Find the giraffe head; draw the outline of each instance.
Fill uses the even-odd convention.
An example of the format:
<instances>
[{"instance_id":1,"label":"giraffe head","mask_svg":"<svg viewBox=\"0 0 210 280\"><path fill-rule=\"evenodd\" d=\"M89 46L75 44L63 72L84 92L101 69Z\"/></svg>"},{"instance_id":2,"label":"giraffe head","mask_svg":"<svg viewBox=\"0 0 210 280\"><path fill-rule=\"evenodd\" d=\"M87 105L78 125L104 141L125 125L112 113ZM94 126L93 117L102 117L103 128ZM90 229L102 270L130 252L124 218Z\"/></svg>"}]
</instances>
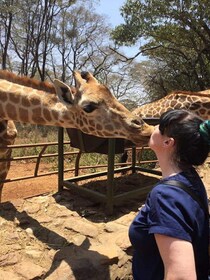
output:
<instances>
[{"instance_id":1,"label":"giraffe head","mask_svg":"<svg viewBox=\"0 0 210 280\"><path fill-rule=\"evenodd\" d=\"M54 81L55 90L62 101L67 106L73 106L75 111L74 119L75 118L76 127L85 133L107 138L122 138L130 140L137 145L143 145L147 143L150 136L154 129L153 126L149 126L140 118L129 111L114 97L106 86L101 84L88 72L81 72L75 71L74 75L76 83L76 90L74 94L69 86L58 80Z\"/></svg>"}]
</instances>

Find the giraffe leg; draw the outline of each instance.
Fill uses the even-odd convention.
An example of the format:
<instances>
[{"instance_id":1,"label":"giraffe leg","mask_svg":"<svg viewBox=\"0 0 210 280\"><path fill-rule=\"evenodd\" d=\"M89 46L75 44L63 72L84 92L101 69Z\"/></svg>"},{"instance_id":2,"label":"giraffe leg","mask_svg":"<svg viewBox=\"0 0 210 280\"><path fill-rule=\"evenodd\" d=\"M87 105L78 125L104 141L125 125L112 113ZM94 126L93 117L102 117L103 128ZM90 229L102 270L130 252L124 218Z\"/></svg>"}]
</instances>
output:
<instances>
[{"instance_id":1,"label":"giraffe leg","mask_svg":"<svg viewBox=\"0 0 210 280\"><path fill-rule=\"evenodd\" d=\"M0 159L8 159L11 157L12 149L10 148L1 148L2 147L4 147L8 145L13 145L15 141L16 135L17 137L17 131L14 122L10 120L9 121L5 120L0 120L0 153ZM1 161L0 164L0 203L2 199L2 192L4 183L2 181L6 179L10 166L10 161Z\"/></svg>"}]
</instances>

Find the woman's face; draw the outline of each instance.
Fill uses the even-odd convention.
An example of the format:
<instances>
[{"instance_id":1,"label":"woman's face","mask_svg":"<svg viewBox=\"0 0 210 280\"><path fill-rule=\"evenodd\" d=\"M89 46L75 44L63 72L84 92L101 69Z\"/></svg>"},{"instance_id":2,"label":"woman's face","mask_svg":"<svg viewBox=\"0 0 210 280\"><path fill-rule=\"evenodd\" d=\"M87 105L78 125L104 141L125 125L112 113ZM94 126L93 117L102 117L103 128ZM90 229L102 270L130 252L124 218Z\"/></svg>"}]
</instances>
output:
<instances>
[{"instance_id":1,"label":"woman's face","mask_svg":"<svg viewBox=\"0 0 210 280\"><path fill-rule=\"evenodd\" d=\"M155 152L164 148L164 142L168 137L161 134L160 129L159 131L159 126L158 124L155 128L155 129L150 138L149 143L149 147Z\"/></svg>"}]
</instances>

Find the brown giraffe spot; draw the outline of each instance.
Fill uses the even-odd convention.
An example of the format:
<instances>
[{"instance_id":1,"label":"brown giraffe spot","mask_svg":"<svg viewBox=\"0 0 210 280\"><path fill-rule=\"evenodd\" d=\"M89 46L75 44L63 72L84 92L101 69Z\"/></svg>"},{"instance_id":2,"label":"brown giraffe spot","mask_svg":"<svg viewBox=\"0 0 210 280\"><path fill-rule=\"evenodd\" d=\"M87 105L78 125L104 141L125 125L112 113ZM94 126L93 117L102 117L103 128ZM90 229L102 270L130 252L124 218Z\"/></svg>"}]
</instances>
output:
<instances>
[{"instance_id":1,"label":"brown giraffe spot","mask_svg":"<svg viewBox=\"0 0 210 280\"><path fill-rule=\"evenodd\" d=\"M88 129L84 127L82 130L84 133L88 133L90 131Z\"/></svg>"},{"instance_id":2,"label":"brown giraffe spot","mask_svg":"<svg viewBox=\"0 0 210 280\"><path fill-rule=\"evenodd\" d=\"M63 114L63 119L65 120L69 120L69 114L67 112Z\"/></svg>"},{"instance_id":3,"label":"brown giraffe spot","mask_svg":"<svg viewBox=\"0 0 210 280\"><path fill-rule=\"evenodd\" d=\"M17 95L11 95L10 100L11 102L16 104L20 102L20 95L16 94Z\"/></svg>"},{"instance_id":4,"label":"brown giraffe spot","mask_svg":"<svg viewBox=\"0 0 210 280\"><path fill-rule=\"evenodd\" d=\"M117 130L121 128L121 126L119 122L115 122L115 129Z\"/></svg>"},{"instance_id":5,"label":"brown giraffe spot","mask_svg":"<svg viewBox=\"0 0 210 280\"><path fill-rule=\"evenodd\" d=\"M71 117L74 122L76 120L76 116L73 114L72 113Z\"/></svg>"},{"instance_id":6,"label":"brown giraffe spot","mask_svg":"<svg viewBox=\"0 0 210 280\"><path fill-rule=\"evenodd\" d=\"M57 120L59 117L59 115L57 111L53 110L51 112L55 120Z\"/></svg>"},{"instance_id":7,"label":"brown giraffe spot","mask_svg":"<svg viewBox=\"0 0 210 280\"><path fill-rule=\"evenodd\" d=\"M42 115L42 111L40 107L37 107L32 110L32 114L35 116L41 116Z\"/></svg>"},{"instance_id":8,"label":"brown giraffe spot","mask_svg":"<svg viewBox=\"0 0 210 280\"><path fill-rule=\"evenodd\" d=\"M34 122L39 124L40 123L46 123L46 120L42 117L42 113L41 108L38 107L38 108L33 109L32 112L32 119Z\"/></svg>"},{"instance_id":9,"label":"brown giraffe spot","mask_svg":"<svg viewBox=\"0 0 210 280\"><path fill-rule=\"evenodd\" d=\"M43 115L46 120L50 122L52 119L50 112L46 109L43 110Z\"/></svg>"},{"instance_id":10,"label":"brown giraffe spot","mask_svg":"<svg viewBox=\"0 0 210 280\"><path fill-rule=\"evenodd\" d=\"M83 121L80 119L78 123L80 124L78 125L82 127L83 125Z\"/></svg>"},{"instance_id":11,"label":"brown giraffe spot","mask_svg":"<svg viewBox=\"0 0 210 280\"><path fill-rule=\"evenodd\" d=\"M171 102L171 106L174 107L177 103L177 101L173 100Z\"/></svg>"},{"instance_id":12,"label":"brown giraffe spot","mask_svg":"<svg viewBox=\"0 0 210 280\"><path fill-rule=\"evenodd\" d=\"M105 125L105 130L108 131L113 131L114 130L112 125Z\"/></svg>"},{"instance_id":13,"label":"brown giraffe spot","mask_svg":"<svg viewBox=\"0 0 210 280\"><path fill-rule=\"evenodd\" d=\"M3 92L1 92L1 96L0 97L2 98L0 98L2 102L6 102L8 98L7 93Z\"/></svg>"},{"instance_id":14,"label":"brown giraffe spot","mask_svg":"<svg viewBox=\"0 0 210 280\"><path fill-rule=\"evenodd\" d=\"M40 105L41 101L39 97L35 96L34 98L32 95L32 98L31 96L29 100L31 104L37 106L35 105Z\"/></svg>"},{"instance_id":15,"label":"brown giraffe spot","mask_svg":"<svg viewBox=\"0 0 210 280\"><path fill-rule=\"evenodd\" d=\"M92 126L94 130L95 122L92 120L89 121L89 125L91 128Z\"/></svg>"},{"instance_id":16,"label":"brown giraffe spot","mask_svg":"<svg viewBox=\"0 0 210 280\"><path fill-rule=\"evenodd\" d=\"M84 116L82 119L84 125L88 125L88 122L86 118Z\"/></svg>"},{"instance_id":17,"label":"brown giraffe spot","mask_svg":"<svg viewBox=\"0 0 210 280\"><path fill-rule=\"evenodd\" d=\"M210 109L210 102L207 102L203 104L204 107L208 109Z\"/></svg>"},{"instance_id":18,"label":"brown giraffe spot","mask_svg":"<svg viewBox=\"0 0 210 280\"><path fill-rule=\"evenodd\" d=\"M88 128L89 132L95 131L94 127L90 126Z\"/></svg>"},{"instance_id":19,"label":"brown giraffe spot","mask_svg":"<svg viewBox=\"0 0 210 280\"><path fill-rule=\"evenodd\" d=\"M190 105L189 108L191 110L196 110L200 108L200 104L194 103Z\"/></svg>"},{"instance_id":20,"label":"brown giraffe spot","mask_svg":"<svg viewBox=\"0 0 210 280\"><path fill-rule=\"evenodd\" d=\"M188 101L189 103L193 103L194 101L195 100L191 97L188 97Z\"/></svg>"},{"instance_id":21,"label":"brown giraffe spot","mask_svg":"<svg viewBox=\"0 0 210 280\"><path fill-rule=\"evenodd\" d=\"M157 107L153 112L158 111L159 111L163 108L160 107Z\"/></svg>"},{"instance_id":22,"label":"brown giraffe spot","mask_svg":"<svg viewBox=\"0 0 210 280\"><path fill-rule=\"evenodd\" d=\"M25 122L29 122L29 117L28 110L23 108L20 108L19 110L19 114L20 120Z\"/></svg>"},{"instance_id":23,"label":"brown giraffe spot","mask_svg":"<svg viewBox=\"0 0 210 280\"><path fill-rule=\"evenodd\" d=\"M177 109L181 109L182 107L182 103L178 103L173 106L172 105L172 109L173 107Z\"/></svg>"},{"instance_id":24,"label":"brown giraffe spot","mask_svg":"<svg viewBox=\"0 0 210 280\"><path fill-rule=\"evenodd\" d=\"M38 116L33 116L32 119L33 122L37 124L45 124L46 122L41 116L37 115Z\"/></svg>"},{"instance_id":25,"label":"brown giraffe spot","mask_svg":"<svg viewBox=\"0 0 210 280\"><path fill-rule=\"evenodd\" d=\"M23 98L21 102L21 103L23 106L28 108L30 105L30 103L28 99Z\"/></svg>"},{"instance_id":26,"label":"brown giraffe spot","mask_svg":"<svg viewBox=\"0 0 210 280\"><path fill-rule=\"evenodd\" d=\"M4 109L0 101L0 111L3 112L4 112Z\"/></svg>"},{"instance_id":27,"label":"brown giraffe spot","mask_svg":"<svg viewBox=\"0 0 210 280\"><path fill-rule=\"evenodd\" d=\"M8 103L5 108L6 112L8 112L9 117L12 119L16 119L17 115L16 108L13 104Z\"/></svg>"},{"instance_id":28,"label":"brown giraffe spot","mask_svg":"<svg viewBox=\"0 0 210 280\"><path fill-rule=\"evenodd\" d=\"M96 130L99 131L103 130L102 129L102 126L99 124L96 125Z\"/></svg>"}]
</instances>

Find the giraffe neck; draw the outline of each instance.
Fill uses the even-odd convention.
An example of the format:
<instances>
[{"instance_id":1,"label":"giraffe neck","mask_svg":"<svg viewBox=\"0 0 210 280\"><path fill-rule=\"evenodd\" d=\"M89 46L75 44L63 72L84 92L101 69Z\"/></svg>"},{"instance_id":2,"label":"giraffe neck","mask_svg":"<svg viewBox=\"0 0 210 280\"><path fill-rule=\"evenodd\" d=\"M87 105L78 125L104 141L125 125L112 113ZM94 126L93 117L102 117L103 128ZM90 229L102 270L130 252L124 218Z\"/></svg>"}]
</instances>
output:
<instances>
[{"instance_id":1,"label":"giraffe neck","mask_svg":"<svg viewBox=\"0 0 210 280\"><path fill-rule=\"evenodd\" d=\"M42 90L46 92L48 92L55 93L55 89L53 85L54 84L49 83L45 81L44 82L42 81L27 77L28 76L19 76L13 73L6 70L0 70L0 79L9 81L10 82L14 84L18 84L29 87L34 88L32 89Z\"/></svg>"},{"instance_id":2,"label":"giraffe neck","mask_svg":"<svg viewBox=\"0 0 210 280\"><path fill-rule=\"evenodd\" d=\"M62 103L55 94L46 92L17 84L4 80L0 80L0 119L17 121L25 123L56 126L71 127L75 127L75 113L73 105L70 113L68 108Z\"/></svg>"},{"instance_id":3,"label":"giraffe neck","mask_svg":"<svg viewBox=\"0 0 210 280\"><path fill-rule=\"evenodd\" d=\"M153 117L155 118L159 118L161 114L171 109L183 109L191 111L195 113L204 119L208 119L210 114L210 90L205 90L207 91L193 92L189 92L181 91L173 92L165 97L154 102L143 105L133 111L136 114L142 117L143 118L149 118Z\"/></svg>"}]
</instances>

